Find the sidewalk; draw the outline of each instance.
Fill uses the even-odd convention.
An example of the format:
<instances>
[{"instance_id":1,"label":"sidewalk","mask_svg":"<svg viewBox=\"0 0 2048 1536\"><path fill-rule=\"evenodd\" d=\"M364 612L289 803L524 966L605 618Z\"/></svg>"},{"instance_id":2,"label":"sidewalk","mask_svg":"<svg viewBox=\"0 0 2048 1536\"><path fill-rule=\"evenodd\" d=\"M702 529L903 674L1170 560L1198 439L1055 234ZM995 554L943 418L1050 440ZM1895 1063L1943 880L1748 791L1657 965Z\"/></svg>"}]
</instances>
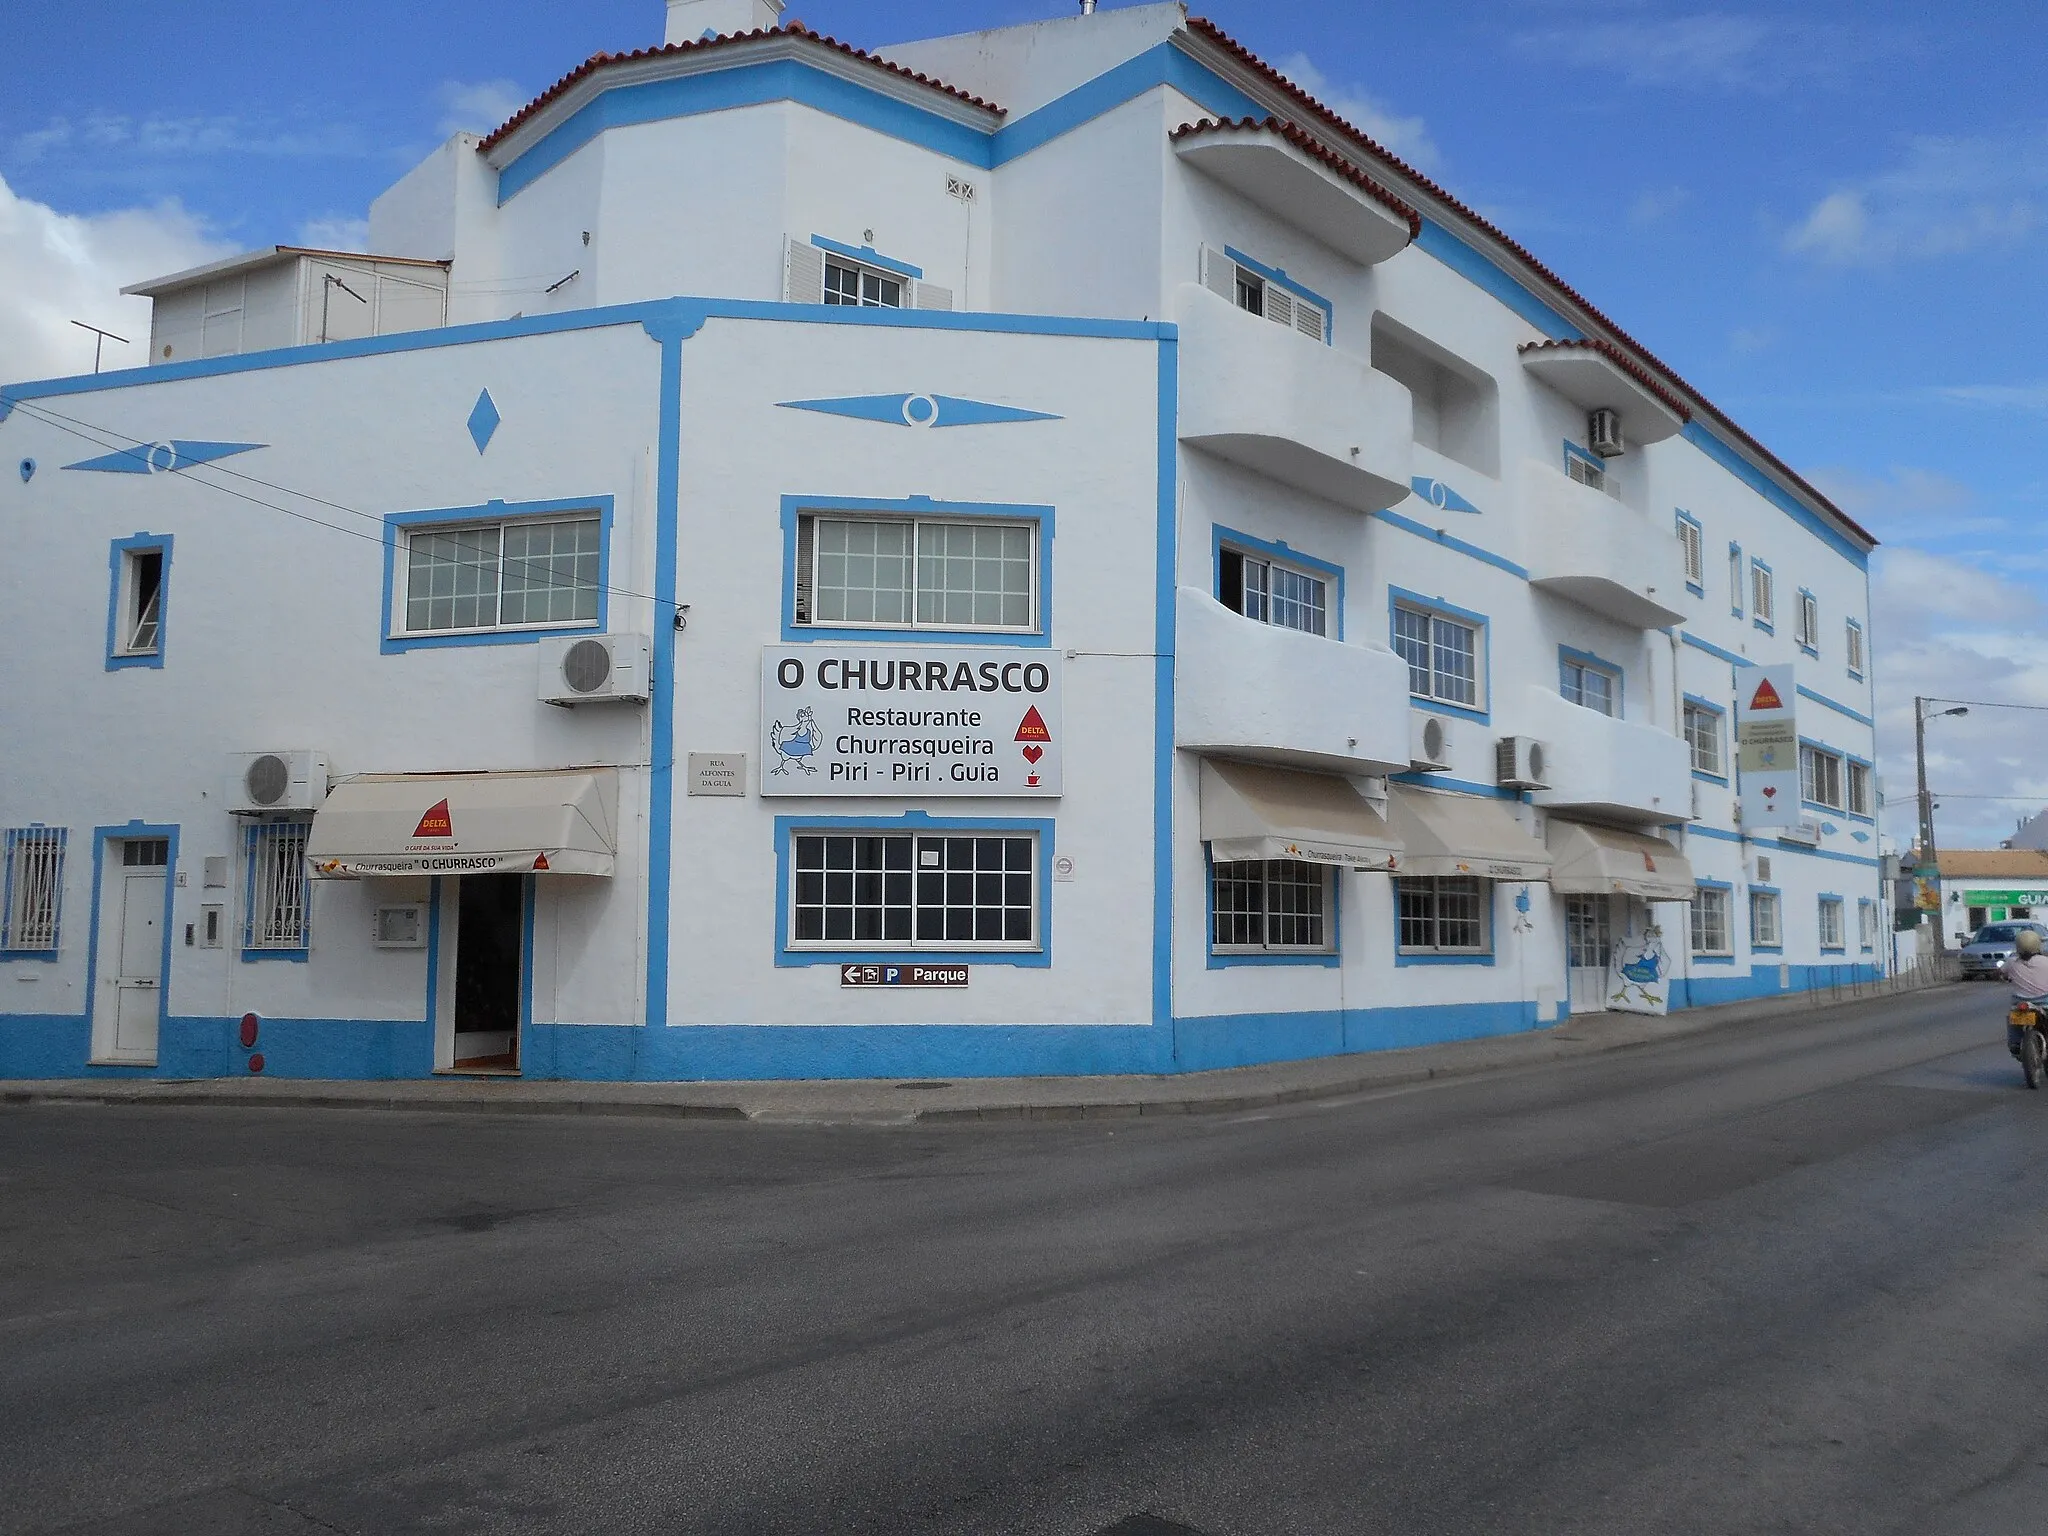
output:
<instances>
[{"instance_id":1,"label":"sidewalk","mask_svg":"<svg viewBox=\"0 0 2048 1536\"><path fill-rule=\"evenodd\" d=\"M1658 1017L1624 1014L1585 1015L1554 1029L1401 1050L1174 1075L960 1079L956 1081L842 1080L650 1083L577 1082L467 1077L361 1082L257 1077L197 1080L81 1079L0 1083L0 1105L69 1103L365 1109L435 1112L632 1115L774 1124L904 1125L972 1121L1062 1120L1234 1112L1545 1063L1682 1038L1779 1015L1833 1013L1911 994L1877 990L1839 1003L1817 1005L1812 994L1800 993ZM1920 989L1943 993L1963 984Z\"/></svg>"}]
</instances>

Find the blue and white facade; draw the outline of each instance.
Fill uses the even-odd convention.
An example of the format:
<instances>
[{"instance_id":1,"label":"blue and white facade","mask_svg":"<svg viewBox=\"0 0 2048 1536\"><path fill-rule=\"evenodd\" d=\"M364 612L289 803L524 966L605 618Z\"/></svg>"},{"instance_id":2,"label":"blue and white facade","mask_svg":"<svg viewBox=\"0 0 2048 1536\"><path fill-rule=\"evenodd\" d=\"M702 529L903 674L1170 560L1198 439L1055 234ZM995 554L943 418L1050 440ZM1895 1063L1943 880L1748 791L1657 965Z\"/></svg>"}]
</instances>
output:
<instances>
[{"instance_id":1,"label":"blue and white facade","mask_svg":"<svg viewBox=\"0 0 2048 1536\"><path fill-rule=\"evenodd\" d=\"M1612 1002L1625 962L1661 948L1653 992L1678 1008L1809 986L1879 965L1866 534L1477 215L1343 126L1212 28L1160 3L862 54L776 22L772 0L672 0L667 47L586 65L489 138L455 137L372 205L372 260L282 250L145 285L160 307L149 368L0 387L0 522L20 576L0 622L13 667L0 707L6 921L0 928L0 1076L391 1076L471 1069L604 1079L1172 1072L1530 1030ZM1743 795L1731 711L1760 664L1795 664L1804 805L1768 832ZM258 280L297 316L294 344L256 351ZM333 285L361 271L391 288L340 332Z\"/></svg>"}]
</instances>

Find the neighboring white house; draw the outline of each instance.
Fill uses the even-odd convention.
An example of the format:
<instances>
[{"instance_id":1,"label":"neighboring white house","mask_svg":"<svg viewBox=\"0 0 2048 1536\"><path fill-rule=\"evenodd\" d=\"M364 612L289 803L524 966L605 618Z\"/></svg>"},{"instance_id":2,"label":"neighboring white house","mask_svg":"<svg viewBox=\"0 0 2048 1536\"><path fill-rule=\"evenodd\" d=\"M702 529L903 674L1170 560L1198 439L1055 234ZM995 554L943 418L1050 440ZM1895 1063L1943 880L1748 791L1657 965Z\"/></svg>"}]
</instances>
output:
<instances>
[{"instance_id":1,"label":"neighboring white house","mask_svg":"<svg viewBox=\"0 0 2048 1536\"><path fill-rule=\"evenodd\" d=\"M453 1070L646 1079L1178 1071L1523 1031L1599 1007L1697 1006L1874 973L1880 960L1865 532L1499 230L1176 3L1143 5L867 53L777 22L773 0L674 0L666 46L584 63L485 140L458 134L372 205L370 256L278 249L139 286L159 303L149 368L0 387L0 521L16 576L0 626L11 678L0 700L0 1074L409 1076ZM1731 710L1774 691L1803 776L1791 827L1743 793Z\"/></svg>"}]
</instances>

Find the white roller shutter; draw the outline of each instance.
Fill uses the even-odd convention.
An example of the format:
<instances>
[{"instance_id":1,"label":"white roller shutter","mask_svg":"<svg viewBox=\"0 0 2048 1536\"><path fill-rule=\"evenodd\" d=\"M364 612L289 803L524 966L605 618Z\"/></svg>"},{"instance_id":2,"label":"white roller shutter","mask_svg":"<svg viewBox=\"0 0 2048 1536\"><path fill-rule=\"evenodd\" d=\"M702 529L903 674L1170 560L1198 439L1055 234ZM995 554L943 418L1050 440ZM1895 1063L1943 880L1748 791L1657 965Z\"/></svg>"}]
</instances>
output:
<instances>
[{"instance_id":1,"label":"white roller shutter","mask_svg":"<svg viewBox=\"0 0 2048 1536\"><path fill-rule=\"evenodd\" d=\"M787 302L820 305L824 299L825 260L823 250L790 236L786 241L784 298Z\"/></svg>"},{"instance_id":2,"label":"white roller shutter","mask_svg":"<svg viewBox=\"0 0 2048 1536\"><path fill-rule=\"evenodd\" d=\"M919 281L911 285L913 306L925 310L954 310L954 292L945 286Z\"/></svg>"}]
</instances>

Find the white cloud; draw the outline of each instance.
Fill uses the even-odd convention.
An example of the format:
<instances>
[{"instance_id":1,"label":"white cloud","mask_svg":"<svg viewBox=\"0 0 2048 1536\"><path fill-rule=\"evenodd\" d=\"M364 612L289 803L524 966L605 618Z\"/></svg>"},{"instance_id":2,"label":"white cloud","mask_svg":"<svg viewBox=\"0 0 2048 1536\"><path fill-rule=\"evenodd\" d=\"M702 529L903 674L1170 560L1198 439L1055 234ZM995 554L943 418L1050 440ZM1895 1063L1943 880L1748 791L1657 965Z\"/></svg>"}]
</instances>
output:
<instances>
[{"instance_id":1,"label":"white cloud","mask_svg":"<svg viewBox=\"0 0 2048 1536\"><path fill-rule=\"evenodd\" d=\"M1812 470L1807 477L1838 506L1888 544L1928 544L1957 534L2005 529L2006 524L2000 519L1975 515L1977 493L1967 484L1940 473L1909 466L1896 466L1882 473L1831 467Z\"/></svg>"},{"instance_id":2,"label":"white cloud","mask_svg":"<svg viewBox=\"0 0 2048 1536\"><path fill-rule=\"evenodd\" d=\"M1659 222L1687 204L1691 193L1684 187L1672 186L1665 188L1645 191L1637 197L1629 212L1629 222L1638 227L1646 227Z\"/></svg>"},{"instance_id":3,"label":"white cloud","mask_svg":"<svg viewBox=\"0 0 2048 1536\"><path fill-rule=\"evenodd\" d=\"M1894 168L1828 191L1783 238L1786 251L1833 265L1872 265L1896 260L1936 258L1983 248L2016 246L2048 225L2048 130L2036 130L1995 138L1920 137L1909 141Z\"/></svg>"},{"instance_id":4,"label":"white cloud","mask_svg":"<svg viewBox=\"0 0 2048 1536\"><path fill-rule=\"evenodd\" d=\"M1280 60L1277 68L1293 82L1370 139L1420 170L1432 171L1441 164L1441 154L1430 136L1425 122L1420 116L1402 116L1358 88L1334 84L1305 54L1296 53Z\"/></svg>"},{"instance_id":5,"label":"white cloud","mask_svg":"<svg viewBox=\"0 0 2048 1536\"><path fill-rule=\"evenodd\" d=\"M146 158L177 158L237 154L277 158L356 157L366 153L361 131L352 124L306 124L247 119L228 114L142 117L95 110L80 119L55 118L41 128L16 136L10 147L13 158L26 164L53 158L75 150L110 151Z\"/></svg>"},{"instance_id":6,"label":"white cloud","mask_svg":"<svg viewBox=\"0 0 2048 1536\"><path fill-rule=\"evenodd\" d=\"M18 195L0 177L0 268L9 278L0 288L0 368L9 382L92 371L93 337L68 323L76 318L130 338L129 346L107 342L104 367L140 366L144 363L151 305L147 298L119 296L120 286L190 267L232 253L235 247L219 239L205 222L174 201L84 216L67 214Z\"/></svg>"},{"instance_id":7,"label":"white cloud","mask_svg":"<svg viewBox=\"0 0 2048 1536\"><path fill-rule=\"evenodd\" d=\"M1739 355L1752 355L1768 350L1777 341L1777 333L1774 328L1766 326L1741 326L1731 333L1729 342L1731 350Z\"/></svg>"},{"instance_id":8,"label":"white cloud","mask_svg":"<svg viewBox=\"0 0 2048 1536\"><path fill-rule=\"evenodd\" d=\"M2026 385L1983 385L1935 386L1928 392L1932 397L1946 402L1988 409L2016 411L2031 414L2048 414L2048 382Z\"/></svg>"},{"instance_id":9,"label":"white cloud","mask_svg":"<svg viewBox=\"0 0 2048 1536\"><path fill-rule=\"evenodd\" d=\"M297 233L296 243L307 247L330 251L360 252L369 250L369 228L367 219L330 214L302 222Z\"/></svg>"},{"instance_id":10,"label":"white cloud","mask_svg":"<svg viewBox=\"0 0 2048 1536\"><path fill-rule=\"evenodd\" d=\"M476 82L444 81L436 92L444 111L439 130L443 136L465 131L485 136L503 124L531 98L509 78Z\"/></svg>"},{"instance_id":11,"label":"white cloud","mask_svg":"<svg viewBox=\"0 0 2048 1536\"><path fill-rule=\"evenodd\" d=\"M1680 16L1610 20L1524 32L1513 40L1522 51L1543 59L1620 78L1636 86L1674 86L1739 91L1774 91L1801 80L1836 78L1894 44L1881 32L1789 18L1767 18L1712 11Z\"/></svg>"}]
</instances>

